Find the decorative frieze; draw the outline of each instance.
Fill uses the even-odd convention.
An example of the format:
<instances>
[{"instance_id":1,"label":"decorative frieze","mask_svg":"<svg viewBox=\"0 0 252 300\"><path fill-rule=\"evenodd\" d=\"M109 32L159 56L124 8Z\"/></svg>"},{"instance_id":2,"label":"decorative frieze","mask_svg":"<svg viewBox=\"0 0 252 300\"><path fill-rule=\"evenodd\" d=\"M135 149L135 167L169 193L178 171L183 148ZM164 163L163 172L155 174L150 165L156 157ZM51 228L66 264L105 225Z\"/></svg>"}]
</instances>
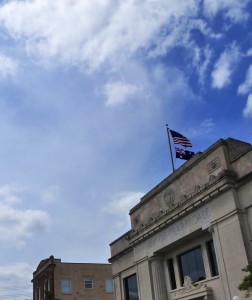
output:
<instances>
[{"instance_id":1,"label":"decorative frieze","mask_svg":"<svg viewBox=\"0 0 252 300\"><path fill-rule=\"evenodd\" d=\"M191 299L198 298L206 300L211 299L212 299L212 295L213 293L212 288L207 286L208 285L204 283L200 283L196 285L193 284L192 280L189 276L185 276L184 281L184 287L176 292L175 291L174 298L175 299Z\"/></svg>"},{"instance_id":2,"label":"decorative frieze","mask_svg":"<svg viewBox=\"0 0 252 300\"><path fill-rule=\"evenodd\" d=\"M229 179L229 183L226 183L226 187L235 180L236 176L235 172L227 170L223 170L217 175L210 175L208 182L200 186L198 185L194 186L193 191L190 193L184 195L176 196L174 191L170 189L166 190L167 194L166 198L169 203L173 203L173 206L169 207L165 210L160 209L156 211L149 216L147 220L141 222L139 217L135 217L139 220L137 224L134 221L134 226L131 231L127 238L129 240L134 236L139 234L139 233L160 220L162 218L177 210L179 208L190 201L193 201L197 195L198 196L219 180L225 178ZM222 191L219 188L216 192L217 193ZM207 196L211 197L212 193ZM174 192L174 197L172 196ZM205 195L204 199L207 197ZM172 202L173 200L174 198L174 202Z\"/></svg>"}]
</instances>

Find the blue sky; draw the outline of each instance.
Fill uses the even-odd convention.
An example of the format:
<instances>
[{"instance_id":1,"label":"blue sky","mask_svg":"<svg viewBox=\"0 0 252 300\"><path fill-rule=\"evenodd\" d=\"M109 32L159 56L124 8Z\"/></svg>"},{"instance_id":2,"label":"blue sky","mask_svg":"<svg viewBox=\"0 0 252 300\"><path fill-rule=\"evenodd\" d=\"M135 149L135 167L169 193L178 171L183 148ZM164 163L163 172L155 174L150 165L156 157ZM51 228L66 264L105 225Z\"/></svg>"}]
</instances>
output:
<instances>
[{"instance_id":1,"label":"blue sky","mask_svg":"<svg viewBox=\"0 0 252 300\"><path fill-rule=\"evenodd\" d=\"M0 299L32 300L30 278L40 260L52 255L68 262L106 262L110 256L109 243L127 231L130 227L128 212L142 196L172 172L165 124L186 136L192 141L194 152L203 151L220 138L232 137L251 143L252 105L252 0L183 0L179 1L165 0L120 1L114 0L53 0L0 1L0 155L1 159L0 178ZM175 165L177 169L184 161L176 160Z\"/></svg>"}]
</instances>

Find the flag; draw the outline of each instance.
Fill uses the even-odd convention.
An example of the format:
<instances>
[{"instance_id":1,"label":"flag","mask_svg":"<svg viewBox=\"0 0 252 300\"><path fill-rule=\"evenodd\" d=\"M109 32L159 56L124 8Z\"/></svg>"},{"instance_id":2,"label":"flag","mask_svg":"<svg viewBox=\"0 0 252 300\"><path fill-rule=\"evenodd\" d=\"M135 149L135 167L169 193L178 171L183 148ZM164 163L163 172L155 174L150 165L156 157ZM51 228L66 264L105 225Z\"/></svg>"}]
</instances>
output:
<instances>
[{"instance_id":1,"label":"flag","mask_svg":"<svg viewBox=\"0 0 252 300\"><path fill-rule=\"evenodd\" d=\"M185 150L175 147L176 151L176 158L185 159L183 160L188 160L195 154L194 152Z\"/></svg>"},{"instance_id":2,"label":"flag","mask_svg":"<svg viewBox=\"0 0 252 300\"><path fill-rule=\"evenodd\" d=\"M190 141L191 140L189 140L185 137L179 133L175 131L171 130L170 131L171 135L173 139L174 144L179 144L185 147L192 147L192 145Z\"/></svg>"}]
</instances>

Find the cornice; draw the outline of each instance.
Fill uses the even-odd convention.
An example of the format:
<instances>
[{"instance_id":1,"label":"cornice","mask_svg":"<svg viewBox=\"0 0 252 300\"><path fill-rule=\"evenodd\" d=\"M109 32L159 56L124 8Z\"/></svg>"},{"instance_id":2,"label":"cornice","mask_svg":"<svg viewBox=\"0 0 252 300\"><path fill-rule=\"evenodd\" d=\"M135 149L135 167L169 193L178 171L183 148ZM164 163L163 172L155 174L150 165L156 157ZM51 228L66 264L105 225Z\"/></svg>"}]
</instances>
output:
<instances>
[{"instance_id":1,"label":"cornice","mask_svg":"<svg viewBox=\"0 0 252 300\"><path fill-rule=\"evenodd\" d=\"M123 256L124 256L132 251L133 251L133 247L131 246L130 246L126 248L122 251L121 251L115 255L108 259L109 263L112 263L116 260Z\"/></svg>"},{"instance_id":2,"label":"cornice","mask_svg":"<svg viewBox=\"0 0 252 300\"><path fill-rule=\"evenodd\" d=\"M184 174L186 173L207 156L221 146L227 146L228 144L227 140L221 139L219 139L219 140L203 152L199 152L183 165L178 169L176 170L162 181L145 195L141 198L140 202L130 210L130 215L135 211L137 210L146 203L163 190L168 186L170 185L180 177Z\"/></svg>"},{"instance_id":3,"label":"cornice","mask_svg":"<svg viewBox=\"0 0 252 300\"><path fill-rule=\"evenodd\" d=\"M160 231L167 226L182 218L199 207L210 201L224 192L235 187L236 185L236 175L233 171L223 170L215 179L211 184L206 184L202 190L199 186L198 193L197 191L189 195L189 197L185 196L185 201L179 202L172 210L168 210L162 213L150 222L142 225L142 227L135 231L132 230L126 238L131 246L135 245L145 240Z\"/></svg>"}]
</instances>

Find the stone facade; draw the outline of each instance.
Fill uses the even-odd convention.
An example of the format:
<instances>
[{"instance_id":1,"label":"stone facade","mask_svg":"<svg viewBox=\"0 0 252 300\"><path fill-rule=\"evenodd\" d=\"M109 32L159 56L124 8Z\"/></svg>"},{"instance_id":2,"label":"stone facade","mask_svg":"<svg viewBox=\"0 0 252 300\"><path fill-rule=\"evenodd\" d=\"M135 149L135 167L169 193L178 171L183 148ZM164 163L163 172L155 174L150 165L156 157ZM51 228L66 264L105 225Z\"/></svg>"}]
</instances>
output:
<instances>
[{"instance_id":1,"label":"stone facade","mask_svg":"<svg viewBox=\"0 0 252 300\"><path fill-rule=\"evenodd\" d=\"M44 291L48 291L56 296L54 297L61 300L86 300L90 299L95 300L110 300L114 299L111 264L81 263L70 263L60 262L62 261L51 256L49 258L41 261L33 275L33 300L42 300L44 297Z\"/></svg>"},{"instance_id":2,"label":"stone facade","mask_svg":"<svg viewBox=\"0 0 252 300\"><path fill-rule=\"evenodd\" d=\"M136 206L130 210L131 230L110 244L112 268L115 286L115 294L116 300L177 300L194 299L229 300L236 296L244 300L244 293L240 292L237 287L245 275L241 270L252 260L251 234L252 230L252 148L250 144L230 138L226 140L219 140L203 153L198 153L144 196Z\"/></svg>"}]
</instances>

